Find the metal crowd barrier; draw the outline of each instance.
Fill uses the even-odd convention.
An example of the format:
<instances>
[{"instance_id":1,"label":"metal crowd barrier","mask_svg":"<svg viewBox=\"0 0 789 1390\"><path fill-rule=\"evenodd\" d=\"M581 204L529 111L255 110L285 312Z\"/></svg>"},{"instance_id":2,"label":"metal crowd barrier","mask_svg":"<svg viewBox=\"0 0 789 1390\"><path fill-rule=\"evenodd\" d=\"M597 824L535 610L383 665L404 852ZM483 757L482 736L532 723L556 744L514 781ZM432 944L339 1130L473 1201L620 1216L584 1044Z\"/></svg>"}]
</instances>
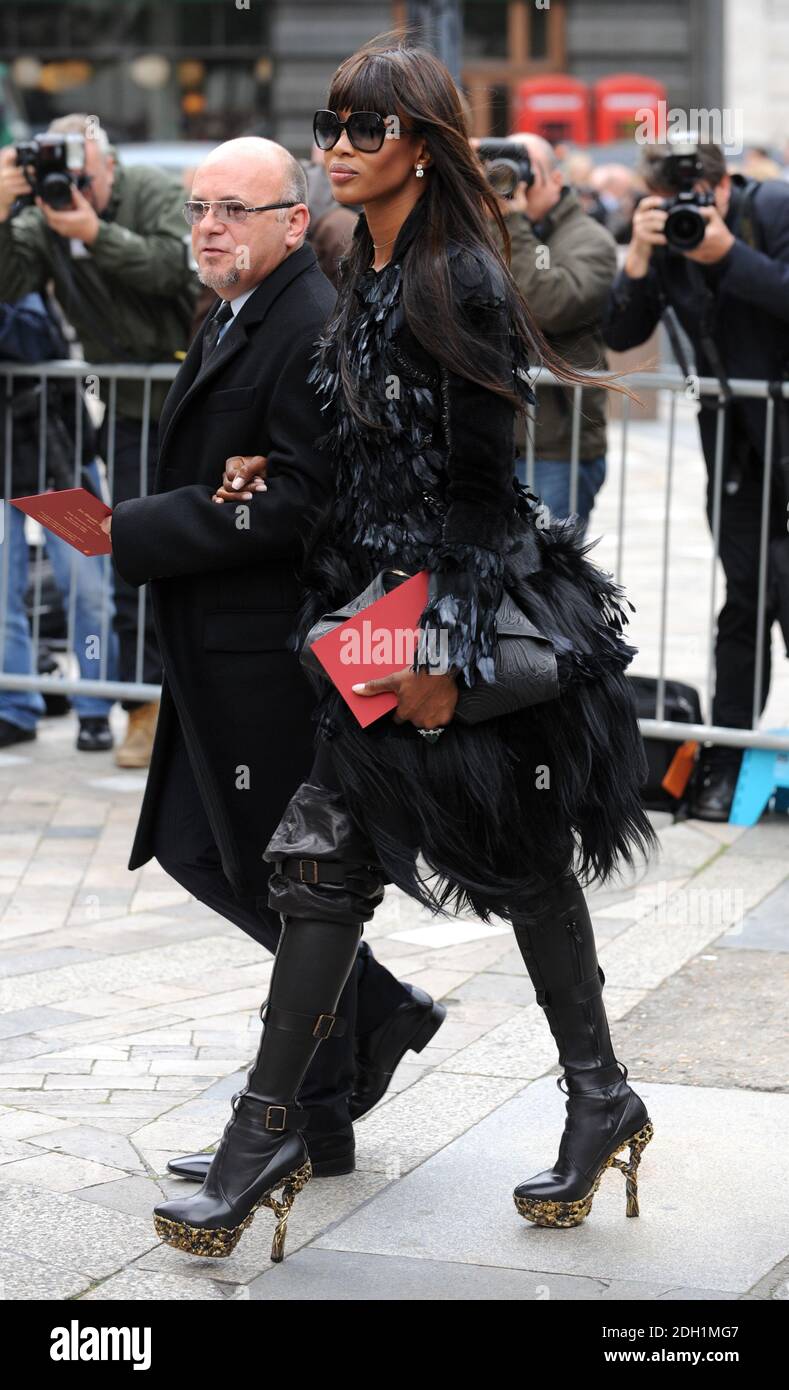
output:
<instances>
[{"instance_id":1,"label":"metal crowd barrier","mask_svg":"<svg viewBox=\"0 0 789 1390\"><path fill-rule=\"evenodd\" d=\"M768 382L736 379L729 382L732 398L765 401L765 465L763 473L755 671L752 728L747 729L672 722L665 718L666 667L669 641L667 601L677 396L688 395L688 381L675 370L631 373L621 380L634 391L662 389L670 393L666 456L665 490L662 514L661 604L659 625L656 718L639 721L644 737L708 741L735 746L789 751L789 736L758 729L764 673L764 641L773 443L776 429L774 397ZM10 496L13 473L13 418L9 407L15 378L31 377L43 383L39 409L39 492L44 490L48 380L63 378L73 380L77 426L74 450L74 486L79 485L82 453L81 414L76 407L87 379L99 381L107 390L106 402L108 445L105 464L108 501L113 497L117 388L120 379L143 382L144 406L140 440L139 496L147 493L146 465L152 383L173 380L178 364L134 365L93 365L72 361L28 366L0 362L0 377L4 377L4 499ZM111 699L150 700L158 698L161 687L142 682L143 635L147 596L145 585L138 594L138 639L134 682L106 680L106 641L103 645L99 679L39 675L36 671L16 675L5 672L9 547L3 544L0 548L0 689L17 689L71 695L82 694ZM717 403L717 431L713 480L712 533L713 550L707 629L707 708L712 709L716 606L716 569L720 545L725 400L717 378L692 378L693 398L714 397ZM622 402L615 578L621 578L626 524L628 446L634 422L632 401L625 395ZM570 511L577 506L583 387L572 387L573 426L570 465ZM41 570L38 564L34 570L34 610L32 624L32 648L35 661L40 633ZM66 648L73 652L75 551L68 603ZM533 428L528 428L526 483L533 486L535 457ZM554 376L543 370L535 381L537 391L557 385ZM111 568L104 566L102 612L107 612ZM789 396L789 382L782 387L783 397ZM10 503L4 501L6 528Z\"/></svg>"}]
</instances>

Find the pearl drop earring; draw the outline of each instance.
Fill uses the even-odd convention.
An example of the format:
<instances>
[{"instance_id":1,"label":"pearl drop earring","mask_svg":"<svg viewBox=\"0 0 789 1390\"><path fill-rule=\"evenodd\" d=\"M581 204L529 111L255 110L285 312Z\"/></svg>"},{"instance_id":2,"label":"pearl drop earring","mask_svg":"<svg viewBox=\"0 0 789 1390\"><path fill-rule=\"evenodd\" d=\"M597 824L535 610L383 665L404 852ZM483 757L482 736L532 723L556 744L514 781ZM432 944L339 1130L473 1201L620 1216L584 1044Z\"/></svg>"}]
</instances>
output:
<instances>
[{"instance_id":1,"label":"pearl drop earring","mask_svg":"<svg viewBox=\"0 0 789 1390\"><path fill-rule=\"evenodd\" d=\"M417 164L415 173L417 178L422 178L424 175L424 169L421 162Z\"/></svg>"}]
</instances>

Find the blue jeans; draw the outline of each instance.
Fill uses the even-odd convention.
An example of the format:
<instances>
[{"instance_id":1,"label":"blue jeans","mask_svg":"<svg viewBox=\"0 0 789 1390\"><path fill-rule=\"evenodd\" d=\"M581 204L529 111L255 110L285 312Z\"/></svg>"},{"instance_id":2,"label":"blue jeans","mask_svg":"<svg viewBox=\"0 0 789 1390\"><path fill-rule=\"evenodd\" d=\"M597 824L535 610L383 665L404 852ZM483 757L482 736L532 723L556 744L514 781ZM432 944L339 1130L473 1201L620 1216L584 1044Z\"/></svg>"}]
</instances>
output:
<instances>
[{"instance_id":1,"label":"blue jeans","mask_svg":"<svg viewBox=\"0 0 789 1390\"><path fill-rule=\"evenodd\" d=\"M114 611L110 556L83 556L63 540L45 531L45 546L66 611L73 564L75 590L74 643L81 679L118 679L118 641L112 625ZM37 674L37 668L24 598L28 582L28 548L24 531L25 515L5 501L4 545L8 545L8 590L3 669L8 674ZM0 690L0 718L31 731L47 708L39 691ZM108 716L113 701L78 695L73 697L73 706L79 718ZM99 489L99 473L95 462L89 469L94 485ZM100 654L106 643L106 667L103 671ZM106 587L105 612L102 611L102 582Z\"/></svg>"},{"instance_id":2,"label":"blue jeans","mask_svg":"<svg viewBox=\"0 0 789 1390\"><path fill-rule=\"evenodd\" d=\"M562 519L570 515L570 461L535 460L533 490L547 506L553 519ZM579 462L576 513L584 523L584 529L588 524L595 498L606 477L606 457L602 456L595 459ZM522 483L526 484L526 459L517 459L515 472Z\"/></svg>"}]
</instances>

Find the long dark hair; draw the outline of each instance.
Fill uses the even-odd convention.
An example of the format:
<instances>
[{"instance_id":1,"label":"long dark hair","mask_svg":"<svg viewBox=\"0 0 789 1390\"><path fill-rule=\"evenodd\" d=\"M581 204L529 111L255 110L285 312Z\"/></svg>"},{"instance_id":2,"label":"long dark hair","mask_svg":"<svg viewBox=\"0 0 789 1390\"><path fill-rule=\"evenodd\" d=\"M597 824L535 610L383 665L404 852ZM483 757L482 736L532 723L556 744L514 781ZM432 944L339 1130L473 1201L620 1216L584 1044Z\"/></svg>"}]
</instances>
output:
<instances>
[{"instance_id":1,"label":"long dark hair","mask_svg":"<svg viewBox=\"0 0 789 1390\"><path fill-rule=\"evenodd\" d=\"M468 332L454 308L447 253L450 240L488 256L502 271L512 331L530 357L547 366L561 382L572 385L605 384L570 366L553 351L535 324L527 304L509 272L510 240L505 218L471 146L466 117L457 88L447 67L428 49L397 35L384 35L372 40L341 64L332 78L326 103L332 110L372 110L387 118L393 115L424 137L431 159L421 200L425 218L423 231L410 243L403 258L403 307L408 325L425 350L445 367L511 400L516 408L523 409L498 353ZM346 402L359 419L367 419L342 346L353 306L355 281L371 266L374 250L366 219L362 218L342 266L336 311L331 328ZM505 249L503 257L491 229L497 225ZM613 389L633 394L624 388L613 385Z\"/></svg>"}]
</instances>

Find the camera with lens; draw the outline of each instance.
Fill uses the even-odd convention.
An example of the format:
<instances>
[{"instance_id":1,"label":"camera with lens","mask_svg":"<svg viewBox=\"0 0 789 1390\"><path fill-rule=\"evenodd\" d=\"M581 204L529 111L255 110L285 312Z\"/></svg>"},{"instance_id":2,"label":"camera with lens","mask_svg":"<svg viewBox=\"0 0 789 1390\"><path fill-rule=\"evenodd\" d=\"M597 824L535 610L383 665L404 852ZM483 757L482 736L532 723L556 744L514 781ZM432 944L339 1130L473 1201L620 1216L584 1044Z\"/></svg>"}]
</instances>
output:
<instances>
[{"instance_id":1,"label":"camera with lens","mask_svg":"<svg viewBox=\"0 0 789 1390\"><path fill-rule=\"evenodd\" d=\"M691 251L703 241L708 224L697 209L714 205L714 195L710 192L697 192L694 185L705 176L696 145L683 145L663 160L658 177L661 186L674 190L673 196L662 201L660 206L668 214L664 229L668 244L680 252Z\"/></svg>"},{"instance_id":2,"label":"camera with lens","mask_svg":"<svg viewBox=\"0 0 789 1390\"><path fill-rule=\"evenodd\" d=\"M38 196L53 209L62 210L72 207L72 191L75 187L81 190L90 185L91 179L85 172L85 137L80 134L43 134L16 146L16 163L23 171L31 188L31 194L18 201L23 205L31 203Z\"/></svg>"},{"instance_id":3,"label":"camera with lens","mask_svg":"<svg viewBox=\"0 0 789 1390\"><path fill-rule=\"evenodd\" d=\"M498 197L511 199L514 195L519 183L524 183L528 189L534 184L535 177L528 150L525 144L516 140L481 139L479 143L477 152L484 166L486 176L491 187Z\"/></svg>"}]
</instances>

